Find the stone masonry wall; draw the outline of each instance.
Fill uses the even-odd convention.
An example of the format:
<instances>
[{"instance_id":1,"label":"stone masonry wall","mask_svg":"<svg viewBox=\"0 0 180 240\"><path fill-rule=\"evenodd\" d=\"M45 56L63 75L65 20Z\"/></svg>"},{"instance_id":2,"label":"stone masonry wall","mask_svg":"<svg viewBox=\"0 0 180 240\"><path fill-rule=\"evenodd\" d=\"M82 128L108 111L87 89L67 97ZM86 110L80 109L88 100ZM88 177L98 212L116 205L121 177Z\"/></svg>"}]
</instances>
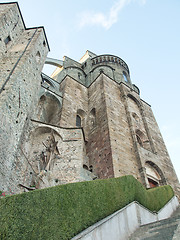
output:
<instances>
[{"instance_id":1,"label":"stone masonry wall","mask_svg":"<svg viewBox=\"0 0 180 240\"><path fill-rule=\"evenodd\" d=\"M97 178L109 178L114 177L114 174L112 160L111 146L109 132L109 128L107 114L107 108L105 98L105 93L104 95L105 88L104 84L103 75L100 75L96 80L89 88L89 111L93 108L95 107L96 115L95 125L94 127L89 129L89 132L87 146L87 154L89 158L90 164L93 168L93 172L99 177Z\"/></svg>"},{"instance_id":2,"label":"stone masonry wall","mask_svg":"<svg viewBox=\"0 0 180 240\"><path fill-rule=\"evenodd\" d=\"M167 168L173 168L167 156L167 152L163 147L163 140L159 138L158 130L158 126L155 127L155 120L151 110L150 106L141 100L139 95L124 83L117 83L103 73L102 72L91 85L88 89L75 80L68 76L63 81L60 85L60 90L63 96L60 126L71 127L75 126L76 115L79 109L83 111L82 118L82 124L85 134L85 156L83 162L87 167L88 170L93 172L93 174L99 178L117 177L129 174L133 175L147 187L149 187L145 166L147 162L151 162L159 167L162 171L160 184L170 183L173 185L172 181L165 181L168 179ZM159 147L160 155L157 154L157 143L159 143ZM176 174L173 179L177 183ZM91 112L95 113L92 116ZM156 133L158 137L155 138ZM164 161L166 155L167 159Z\"/></svg>"},{"instance_id":3,"label":"stone masonry wall","mask_svg":"<svg viewBox=\"0 0 180 240\"><path fill-rule=\"evenodd\" d=\"M88 91L86 87L85 87L68 76L67 76L60 85L60 91L62 91L63 97L60 126L76 127L76 116L78 109L83 111L85 115L86 116L82 116L84 119L84 130L86 129L85 124L88 108Z\"/></svg>"},{"instance_id":4,"label":"stone masonry wall","mask_svg":"<svg viewBox=\"0 0 180 240\"><path fill-rule=\"evenodd\" d=\"M148 188L150 187L148 171L154 175L160 185L171 184L177 193L180 193L178 180L150 106L140 99L138 88L132 85L127 64L121 58L111 55L105 55L97 56L93 54L82 64L64 56L63 66L54 73L55 81L46 75L40 75L49 49L43 27L26 29L17 3L9 3L0 5L0 24L1 28L0 45L0 113L1 124L0 129L0 162L1 166L0 173L0 190L11 193L23 192L29 188L42 188L72 182L105 178L117 177L130 174L134 176ZM81 125L77 125L77 120L81 121Z\"/></svg>"},{"instance_id":5,"label":"stone masonry wall","mask_svg":"<svg viewBox=\"0 0 180 240\"><path fill-rule=\"evenodd\" d=\"M60 127L38 122L32 122L32 128L28 135L26 132L23 145L23 151L29 161L29 163L32 167L32 169L27 171L27 181L22 182L23 185L32 187L41 188L48 187L71 182L75 182L85 180L92 180L91 176L87 174L85 170L82 168L84 160L83 158L84 154L84 140L83 135L81 129L64 129Z\"/></svg>"},{"instance_id":6,"label":"stone masonry wall","mask_svg":"<svg viewBox=\"0 0 180 240\"><path fill-rule=\"evenodd\" d=\"M104 89L106 104L108 121L108 125L110 134L110 138L112 153L113 165L114 173L115 177L126 175L132 175L137 178L139 178L138 164L135 155L135 150L133 144L132 138L124 105L122 100L121 95L118 84L107 77L103 75L104 85Z\"/></svg>"},{"instance_id":7,"label":"stone masonry wall","mask_svg":"<svg viewBox=\"0 0 180 240\"><path fill-rule=\"evenodd\" d=\"M19 11L16 3L8 4L2 4L1 2L0 7L1 11L0 12L0 24L1 28L0 47L0 55L6 57L6 52L13 44L19 40L19 36L23 33L24 29L24 24ZM11 37L10 38L8 43L5 43L5 41L7 37Z\"/></svg>"},{"instance_id":8,"label":"stone masonry wall","mask_svg":"<svg viewBox=\"0 0 180 240\"><path fill-rule=\"evenodd\" d=\"M177 177L170 159L165 145L161 134L158 126L153 114L151 107L146 103L140 99L139 95L131 91L128 87L121 83L120 90L121 88L121 94L124 99L124 103L126 107L126 114L128 118L129 126L131 130L132 139L133 139L134 156L138 165L138 170L141 177L141 181L146 187L150 188L147 178L146 167L146 163L149 163L153 168L157 170L161 178L160 185L169 184L173 187L177 194L179 194L179 185ZM142 142L138 142L137 135L141 138ZM128 171L133 168L129 167Z\"/></svg>"},{"instance_id":9,"label":"stone masonry wall","mask_svg":"<svg viewBox=\"0 0 180 240\"><path fill-rule=\"evenodd\" d=\"M166 147L161 134L159 128L152 111L151 107L146 104L147 103L142 102L144 110L145 117L147 122L150 134L152 136L152 140L155 148L156 153L150 153L144 150L144 148L140 147L141 151L141 155L143 160L143 164L147 161L153 161L162 171L165 177L165 179L166 183L171 185L179 195L180 189L178 180L173 166L171 161Z\"/></svg>"},{"instance_id":10,"label":"stone masonry wall","mask_svg":"<svg viewBox=\"0 0 180 240\"><path fill-rule=\"evenodd\" d=\"M2 122L0 133L0 143L1 149L0 153L1 169L1 189L7 191L18 191L17 187L20 179L22 178L22 173L26 167L26 164L18 158L17 159L16 153L21 141L21 136L27 120L33 116L34 110L37 104L38 96L38 92L40 88L41 76L41 72L48 50L43 28L34 29L24 30L23 33L19 36L19 41L15 41L3 54L1 61L1 75L3 80L0 86L1 90L0 97L0 115ZM9 22L9 26L14 23L13 22Z\"/></svg>"}]
</instances>

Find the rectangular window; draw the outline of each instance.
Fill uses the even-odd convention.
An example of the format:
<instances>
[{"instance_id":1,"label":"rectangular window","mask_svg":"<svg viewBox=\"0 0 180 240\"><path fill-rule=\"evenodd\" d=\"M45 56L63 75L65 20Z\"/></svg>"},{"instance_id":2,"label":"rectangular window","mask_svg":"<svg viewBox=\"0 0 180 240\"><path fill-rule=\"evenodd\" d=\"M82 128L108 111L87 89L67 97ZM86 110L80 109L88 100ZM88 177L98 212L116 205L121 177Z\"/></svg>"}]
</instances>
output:
<instances>
[{"instance_id":1,"label":"rectangular window","mask_svg":"<svg viewBox=\"0 0 180 240\"><path fill-rule=\"evenodd\" d=\"M5 38L4 43L5 41L6 46L11 40L10 36L6 37L8 38Z\"/></svg>"}]
</instances>

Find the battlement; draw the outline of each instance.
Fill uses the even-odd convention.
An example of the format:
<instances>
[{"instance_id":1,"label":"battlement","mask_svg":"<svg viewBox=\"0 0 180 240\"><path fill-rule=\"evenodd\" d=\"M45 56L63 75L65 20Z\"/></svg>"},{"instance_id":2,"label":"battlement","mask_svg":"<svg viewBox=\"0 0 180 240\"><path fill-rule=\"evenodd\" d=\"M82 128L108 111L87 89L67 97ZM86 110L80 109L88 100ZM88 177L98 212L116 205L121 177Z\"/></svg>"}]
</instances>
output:
<instances>
[{"instance_id":1,"label":"battlement","mask_svg":"<svg viewBox=\"0 0 180 240\"><path fill-rule=\"evenodd\" d=\"M129 73L129 69L126 63L120 58L116 56L110 55L99 55L101 56L97 56L92 59L93 63L92 61L92 65L95 65L101 63L115 63L119 64L124 67L127 72Z\"/></svg>"}]
</instances>

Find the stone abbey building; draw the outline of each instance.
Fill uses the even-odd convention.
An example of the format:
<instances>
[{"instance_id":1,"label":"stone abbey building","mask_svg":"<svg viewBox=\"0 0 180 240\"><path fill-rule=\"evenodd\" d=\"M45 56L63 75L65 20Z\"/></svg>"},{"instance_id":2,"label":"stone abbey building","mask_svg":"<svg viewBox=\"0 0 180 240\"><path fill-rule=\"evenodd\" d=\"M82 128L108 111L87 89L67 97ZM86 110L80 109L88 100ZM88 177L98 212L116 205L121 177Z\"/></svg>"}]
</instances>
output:
<instances>
[{"instance_id":1,"label":"stone abbey building","mask_svg":"<svg viewBox=\"0 0 180 240\"><path fill-rule=\"evenodd\" d=\"M117 177L125 175L133 175L148 188L168 184L172 185L176 192L180 191L178 180L150 105L141 99L139 89L131 82L129 69L126 63L119 57L106 54L98 56L90 51L86 52L79 62L66 57L61 61L47 58L49 48L45 32L43 27L26 28L17 3L0 4L0 27L1 31L0 42L0 120L0 190L10 193L16 193L37 188L43 188L73 182ZM44 63L58 66L51 77L41 73Z\"/></svg>"}]
</instances>

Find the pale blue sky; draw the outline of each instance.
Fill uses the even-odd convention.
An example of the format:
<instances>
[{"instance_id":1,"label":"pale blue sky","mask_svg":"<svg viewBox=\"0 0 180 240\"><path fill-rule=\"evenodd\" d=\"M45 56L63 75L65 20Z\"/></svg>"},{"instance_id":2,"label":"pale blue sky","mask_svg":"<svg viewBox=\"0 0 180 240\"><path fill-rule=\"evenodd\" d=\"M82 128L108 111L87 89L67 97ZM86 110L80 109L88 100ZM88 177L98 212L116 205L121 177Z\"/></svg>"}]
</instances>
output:
<instances>
[{"instance_id":1,"label":"pale blue sky","mask_svg":"<svg viewBox=\"0 0 180 240\"><path fill-rule=\"evenodd\" d=\"M153 111L160 128L173 163L175 167L177 174L180 180L180 159L179 155L180 143L180 116L179 97L180 79L179 75L180 65L180 0L118 0L111 1L99 0L68 0L64 1L60 0L19 0L18 2L26 25L27 27L44 26L45 28L51 51L48 56L51 57L61 59L66 55L73 59L78 61L87 49L97 54L113 54L122 58L129 65L132 82L140 88L142 99L151 104ZM50 73L50 69L46 67L46 72ZM10 1L0 1L4 3Z\"/></svg>"}]
</instances>

